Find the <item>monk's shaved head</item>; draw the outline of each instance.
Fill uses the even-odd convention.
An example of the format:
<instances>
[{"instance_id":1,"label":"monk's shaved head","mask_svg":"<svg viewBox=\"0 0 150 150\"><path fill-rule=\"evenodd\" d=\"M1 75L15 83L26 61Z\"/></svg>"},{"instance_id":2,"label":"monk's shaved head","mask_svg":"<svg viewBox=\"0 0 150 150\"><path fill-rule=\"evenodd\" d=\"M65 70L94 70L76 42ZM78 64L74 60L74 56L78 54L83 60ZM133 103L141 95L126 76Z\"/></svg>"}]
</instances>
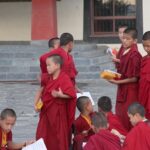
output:
<instances>
[{"instance_id":1,"label":"monk's shaved head","mask_svg":"<svg viewBox=\"0 0 150 150\"><path fill-rule=\"evenodd\" d=\"M106 112L107 112L111 111L112 107L111 100L110 98L106 96L103 96L98 99L98 103L97 103L99 108L103 111Z\"/></svg>"},{"instance_id":2,"label":"monk's shaved head","mask_svg":"<svg viewBox=\"0 0 150 150\"><path fill-rule=\"evenodd\" d=\"M13 109L7 108L3 110L0 115L0 119L3 120L7 118L8 117L16 118L17 117L15 111Z\"/></svg>"},{"instance_id":3,"label":"monk's shaved head","mask_svg":"<svg viewBox=\"0 0 150 150\"><path fill-rule=\"evenodd\" d=\"M97 112L93 115L92 116L92 124L97 128L107 128L107 120L105 116L102 112Z\"/></svg>"},{"instance_id":4,"label":"monk's shaved head","mask_svg":"<svg viewBox=\"0 0 150 150\"><path fill-rule=\"evenodd\" d=\"M143 41L150 40L150 31L146 31L148 32L145 32L142 39Z\"/></svg>"},{"instance_id":5,"label":"monk's shaved head","mask_svg":"<svg viewBox=\"0 0 150 150\"><path fill-rule=\"evenodd\" d=\"M56 54L54 54L50 56L46 59L51 59L55 64L59 64L61 68L63 64L63 60L61 56Z\"/></svg>"},{"instance_id":6,"label":"monk's shaved head","mask_svg":"<svg viewBox=\"0 0 150 150\"><path fill-rule=\"evenodd\" d=\"M137 102L135 102L131 104L128 108L128 113L134 116L136 114L138 114L142 117L146 116L145 115L145 110L143 106L139 103Z\"/></svg>"},{"instance_id":7,"label":"monk's shaved head","mask_svg":"<svg viewBox=\"0 0 150 150\"><path fill-rule=\"evenodd\" d=\"M138 33L137 29L133 28L128 28L126 29L125 29L124 33L130 35L133 39L137 39Z\"/></svg>"},{"instance_id":8,"label":"monk's shaved head","mask_svg":"<svg viewBox=\"0 0 150 150\"><path fill-rule=\"evenodd\" d=\"M88 99L90 98L86 96L82 96L77 99L77 104L76 104L78 109L80 112L84 112L84 107L90 100Z\"/></svg>"}]
</instances>

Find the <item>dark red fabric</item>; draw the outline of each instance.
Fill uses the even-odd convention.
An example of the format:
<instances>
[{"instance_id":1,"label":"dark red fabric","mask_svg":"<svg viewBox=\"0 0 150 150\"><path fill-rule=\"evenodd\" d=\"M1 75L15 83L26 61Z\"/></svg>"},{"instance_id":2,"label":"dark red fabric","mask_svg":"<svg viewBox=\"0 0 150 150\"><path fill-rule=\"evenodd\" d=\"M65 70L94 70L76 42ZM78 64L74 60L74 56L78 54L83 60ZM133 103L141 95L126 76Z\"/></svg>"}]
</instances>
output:
<instances>
[{"instance_id":1,"label":"dark red fabric","mask_svg":"<svg viewBox=\"0 0 150 150\"><path fill-rule=\"evenodd\" d=\"M145 107L146 113L146 119L147 117L150 121L150 56L146 56L142 59L141 68L140 74L139 89L139 102Z\"/></svg>"},{"instance_id":2,"label":"dark red fabric","mask_svg":"<svg viewBox=\"0 0 150 150\"><path fill-rule=\"evenodd\" d=\"M40 59L40 63L41 73L47 73L47 69L46 60L49 55L50 52L48 52L46 53L41 56L40 55L39 61Z\"/></svg>"},{"instance_id":3,"label":"dark red fabric","mask_svg":"<svg viewBox=\"0 0 150 150\"><path fill-rule=\"evenodd\" d=\"M68 136L70 122L69 113L67 107L68 102L71 101L75 101L76 97L75 89L69 77L63 72L61 72L58 78L54 80L53 81L52 77L47 74L43 75L42 80L42 85L45 85L42 95L43 106L40 114L40 118L37 129L36 138L36 139L43 138L47 147L48 150L68 150L69 145L68 142L69 137ZM52 90L58 90L60 87L62 91L65 94L69 95L72 98L68 99L54 98L51 94Z\"/></svg>"},{"instance_id":4,"label":"dark red fabric","mask_svg":"<svg viewBox=\"0 0 150 150\"><path fill-rule=\"evenodd\" d=\"M119 117L122 123L127 130L129 130L131 129L131 125L129 119L127 115L127 110L129 105L135 101L138 101L138 92L139 87L138 82L134 82L136 83L132 83L122 84L118 85L117 95L116 108L116 113ZM123 54L120 58L120 72L122 76L121 75L121 79L132 78L130 77L135 77L139 78L140 70L141 56L137 49L137 45L135 44L130 48L129 52L124 55Z\"/></svg>"},{"instance_id":5,"label":"dark red fabric","mask_svg":"<svg viewBox=\"0 0 150 150\"><path fill-rule=\"evenodd\" d=\"M3 147L2 149L1 145L2 147L2 130L0 126L0 150L8 150L8 148L7 147ZM8 134L7 132L7 142L10 141L12 141L12 133L11 130Z\"/></svg>"},{"instance_id":6,"label":"dark red fabric","mask_svg":"<svg viewBox=\"0 0 150 150\"><path fill-rule=\"evenodd\" d=\"M121 148L120 139L115 135L109 132L111 131L107 130L100 130L100 132L90 137L89 141L88 142L83 149L86 150L121 150Z\"/></svg>"},{"instance_id":7,"label":"dark red fabric","mask_svg":"<svg viewBox=\"0 0 150 150\"><path fill-rule=\"evenodd\" d=\"M126 137L122 150L150 150L150 127L147 123L143 122L138 123L131 131L130 131Z\"/></svg>"},{"instance_id":8,"label":"dark red fabric","mask_svg":"<svg viewBox=\"0 0 150 150\"><path fill-rule=\"evenodd\" d=\"M123 46L122 44L116 56L117 59L120 59L123 54L124 50ZM115 65L118 73L120 73L120 63L116 62Z\"/></svg>"},{"instance_id":9,"label":"dark red fabric","mask_svg":"<svg viewBox=\"0 0 150 150\"><path fill-rule=\"evenodd\" d=\"M91 128L90 126L84 118L80 115L74 122L73 124L75 132L73 142L73 150L80 150L84 149L82 147L83 142L87 142L90 136L94 134L94 133ZM88 132L88 136L87 134L86 136L81 133L84 131L88 131L86 130L90 131Z\"/></svg>"},{"instance_id":10,"label":"dark red fabric","mask_svg":"<svg viewBox=\"0 0 150 150\"><path fill-rule=\"evenodd\" d=\"M42 73L47 73L46 61L47 57L53 55L53 54L57 54L61 56L63 58L63 62L62 71L63 71L68 75L69 75L70 78L75 85L75 78L78 72L77 71L75 66L74 61L71 55L65 51L65 50L60 47L59 48L51 51L42 56L41 55L40 61L40 65Z\"/></svg>"},{"instance_id":11,"label":"dark red fabric","mask_svg":"<svg viewBox=\"0 0 150 150\"><path fill-rule=\"evenodd\" d=\"M111 112L108 112L107 115L107 119L109 124L109 128L110 132L112 129L116 129L119 133L125 136L127 135L127 131L124 127L119 118L119 117Z\"/></svg>"},{"instance_id":12,"label":"dark red fabric","mask_svg":"<svg viewBox=\"0 0 150 150\"><path fill-rule=\"evenodd\" d=\"M78 72L77 72L74 62L73 57L63 49L60 46L59 48L51 51L43 56L43 61L41 58L40 65L41 63L40 67L41 65L41 70L44 70L45 67L46 69L46 62L45 62L47 57L51 55L56 54L60 55L63 59L62 73L63 72L65 72L70 78L74 86L75 84L75 78ZM70 122L69 125L70 130L71 130L72 122L74 121L75 117L76 101L69 101L67 104L68 109L69 113ZM46 71L47 74L47 69L44 71Z\"/></svg>"}]
</instances>

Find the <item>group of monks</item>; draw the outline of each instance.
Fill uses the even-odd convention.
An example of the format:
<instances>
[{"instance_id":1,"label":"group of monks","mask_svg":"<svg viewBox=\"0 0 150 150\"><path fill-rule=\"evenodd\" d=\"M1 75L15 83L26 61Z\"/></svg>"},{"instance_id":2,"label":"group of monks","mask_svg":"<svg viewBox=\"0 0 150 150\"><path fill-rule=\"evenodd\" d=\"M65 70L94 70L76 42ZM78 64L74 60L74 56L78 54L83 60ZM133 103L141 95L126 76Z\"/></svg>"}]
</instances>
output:
<instances>
[{"instance_id":1,"label":"group of monks","mask_svg":"<svg viewBox=\"0 0 150 150\"><path fill-rule=\"evenodd\" d=\"M121 74L121 78L112 79L108 81L118 86L115 111L115 115L111 112L111 101L109 97L105 96L98 100L98 113L94 112L90 100L86 97L81 97L80 99L76 99L76 93L81 91L77 86L75 80L76 76L78 73L76 69L75 64L71 55L71 52L73 48L74 41L73 36L69 33L63 33L60 37L49 40L50 51L40 57L41 77L41 86L35 97L35 110L40 112L40 117L37 129L36 139L43 138L48 150L67 150L71 147L73 139L73 144L72 148L75 150L86 150L111 149L116 150L114 149L134 150L133 146L139 145L139 140L146 139L147 142L143 142L145 147L141 149L147 150L150 148L150 144L147 140L150 136L150 132L145 133L144 129L150 131L149 123L150 115L150 61L150 30L143 35L143 46L148 55L142 57L138 50L137 43L137 30L133 28L129 28L126 26L119 26L119 37L122 43L121 47L116 56L113 56L112 60L116 66L117 72ZM137 136L136 133L133 129L141 125L140 122L144 122L141 133ZM37 109L36 104L40 101L44 102L41 110ZM76 105L81 115L75 119L75 113ZM140 145L135 148L140 150ZM103 142L99 142L100 138ZM146 133L145 136L141 134ZM96 143L99 145L95 147ZM74 137L71 137L73 133ZM134 137L132 140L131 136Z\"/></svg>"}]
</instances>

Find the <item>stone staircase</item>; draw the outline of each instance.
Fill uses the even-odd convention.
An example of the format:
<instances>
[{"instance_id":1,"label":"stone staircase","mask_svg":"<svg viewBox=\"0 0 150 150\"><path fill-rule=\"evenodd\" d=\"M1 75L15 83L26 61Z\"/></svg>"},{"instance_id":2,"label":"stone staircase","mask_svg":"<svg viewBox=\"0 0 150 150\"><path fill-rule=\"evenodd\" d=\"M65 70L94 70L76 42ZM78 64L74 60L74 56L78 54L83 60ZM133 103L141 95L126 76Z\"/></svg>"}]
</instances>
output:
<instances>
[{"instance_id":1,"label":"stone staircase","mask_svg":"<svg viewBox=\"0 0 150 150\"><path fill-rule=\"evenodd\" d=\"M38 61L39 56L48 51L48 47L46 41L42 42L33 42L29 45L0 45L0 81L24 81L37 80L37 77L40 71L39 64L39 59ZM109 56L105 52L107 48L106 46L102 46L98 47L97 46L96 44L82 43L75 43L75 46L72 53L73 56L78 70L79 72L77 79L78 82L85 82L90 80L99 79L99 74L101 70L108 69L114 69L114 67Z\"/></svg>"}]
</instances>

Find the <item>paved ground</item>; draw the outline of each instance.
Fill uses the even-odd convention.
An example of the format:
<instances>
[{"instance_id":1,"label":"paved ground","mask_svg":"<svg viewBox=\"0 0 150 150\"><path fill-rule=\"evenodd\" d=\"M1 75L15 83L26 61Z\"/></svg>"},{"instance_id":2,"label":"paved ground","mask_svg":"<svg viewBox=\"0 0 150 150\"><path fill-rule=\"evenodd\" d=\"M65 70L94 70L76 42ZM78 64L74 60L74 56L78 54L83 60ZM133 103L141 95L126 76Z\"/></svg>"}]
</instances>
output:
<instances>
[{"instance_id":1,"label":"paved ground","mask_svg":"<svg viewBox=\"0 0 150 150\"><path fill-rule=\"evenodd\" d=\"M35 93L38 88L39 85L35 84L27 83L0 83L0 111L5 108L8 107L15 109L16 112L18 117L17 120L16 124L13 130L14 136L14 140L18 142L19 141L23 141L29 139L34 139L35 135L35 132L38 120L38 114L34 112L33 106L33 102ZM113 101L113 106L115 103L116 86L112 85L107 82L103 80L99 80L95 81L90 80L88 83L80 83L79 86L83 91L90 91L94 99L95 103L96 103L98 97L103 96L101 95L106 95L111 97ZM95 110L98 109L94 105Z\"/></svg>"}]
</instances>

